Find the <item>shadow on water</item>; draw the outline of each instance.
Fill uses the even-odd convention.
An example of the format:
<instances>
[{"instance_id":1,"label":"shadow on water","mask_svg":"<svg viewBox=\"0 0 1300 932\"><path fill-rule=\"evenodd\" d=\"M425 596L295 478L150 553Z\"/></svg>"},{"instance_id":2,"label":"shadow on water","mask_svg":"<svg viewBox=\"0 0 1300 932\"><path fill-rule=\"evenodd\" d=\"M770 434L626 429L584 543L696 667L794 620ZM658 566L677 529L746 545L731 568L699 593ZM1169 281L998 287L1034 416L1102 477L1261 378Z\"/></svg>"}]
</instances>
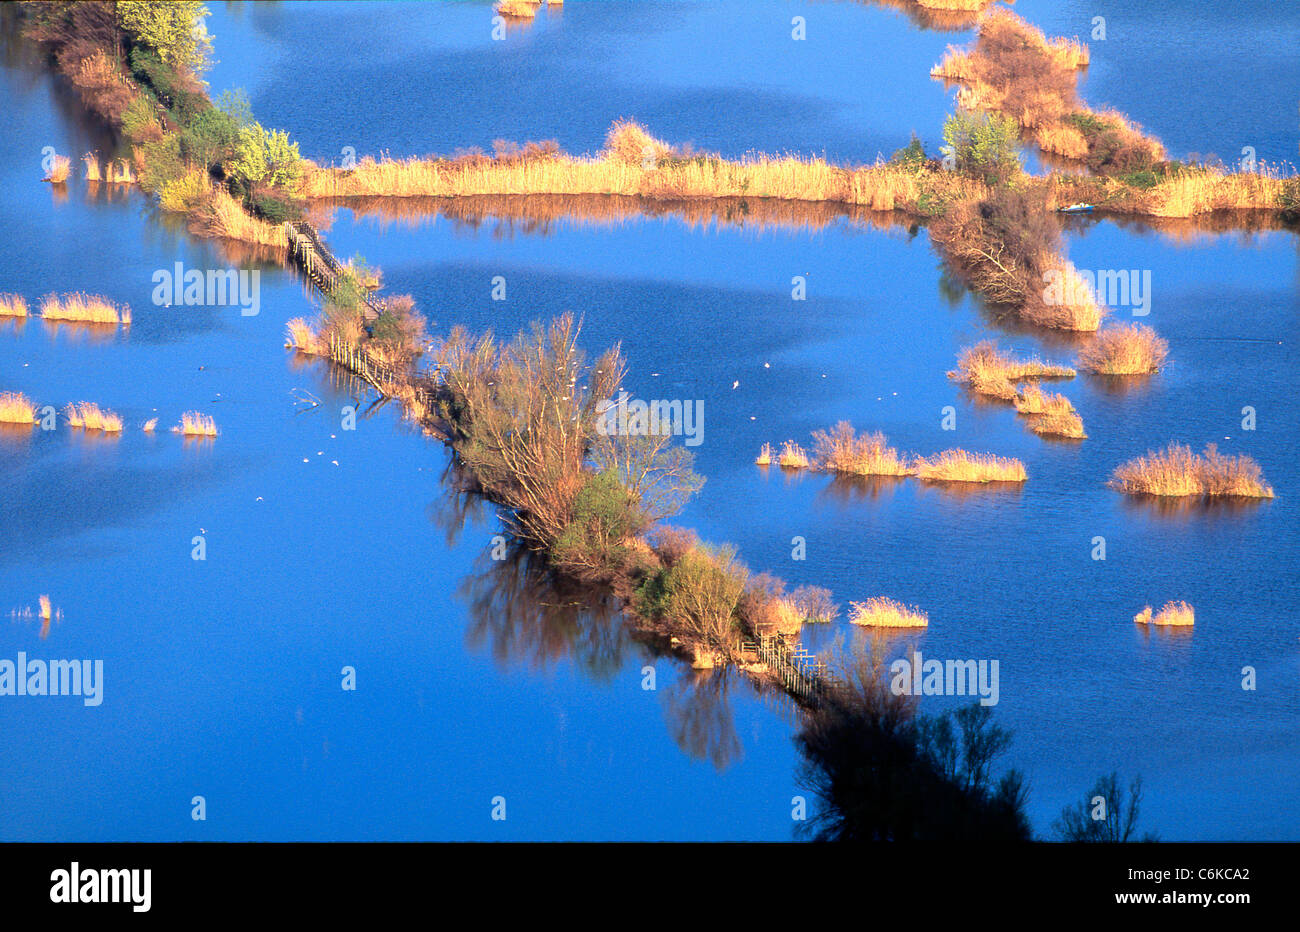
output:
<instances>
[{"instance_id":1,"label":"shadow on water","mask_svg":"<svg viewBox=\"0 0 1300 932\"><path fill-rule=\"evenodd\" d=\"M732 682L739 678L731 669L693 670L673 655L662 638L638 630L624 619L621 603L611 592L575 581L553 571L543 555L502 537L498 545L485 550L476 560L474 572L460 581L456 597L466 605L469 621L465 642L471 649L486 650L500 667L521 665L540 673L568 660L588 679L608 685L635 659L668 659L677 664L679 676L659 690L668 729L678 747L693 760L706 760L720 770L744 756L729 699ZM484 523L494 506L479 493L470 478L451 459L441 478L443 496L429 507L430 518L454 541L467 523Z\"/></svg>"}]
</instances>

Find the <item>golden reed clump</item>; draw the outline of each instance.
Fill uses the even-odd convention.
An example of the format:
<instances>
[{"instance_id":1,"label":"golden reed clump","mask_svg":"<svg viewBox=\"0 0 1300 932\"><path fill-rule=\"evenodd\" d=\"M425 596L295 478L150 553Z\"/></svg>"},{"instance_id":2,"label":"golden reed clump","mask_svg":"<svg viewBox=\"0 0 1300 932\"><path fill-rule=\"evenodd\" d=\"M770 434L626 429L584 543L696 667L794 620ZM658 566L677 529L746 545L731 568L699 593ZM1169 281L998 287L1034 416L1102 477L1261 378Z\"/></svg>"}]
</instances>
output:
<instances>
[{"instance_id":1,"label":"golden reed clump","mask_svg":"<svg viewBox=\"0 0 1300 932\"><path fill-rule=\"evenodd\" d=\"M938 482L982 483L1003 482L1017 483L1027 481L1027 474L1023 464L1019 459L999 457L991 454L971 453L958 449L944 451L929 458L919 457L915 461L916 476L923 481Z\"/></svg>"},{"instance_id":2,"label":"golden reed clump","mask_svg":"<svg viewBox=\"0 0 1300 932\"><path fill-rule=\"evenodd\" d=\"M1046 393L1038 385L1029 385L1017 395L1014 401L1017 412L1027 416L1030 429L1036 434L1074 439L1086 439L1082 421L1069 399L1059 393Z\"/></svg>"},{"instance_id":3,"label":"golden reed clump","mask_svg":"<svg viewBox=\"0 0 1300 932\"><path fill-rule=\"evenodd\" d=\"M928 627L928 615L915 606L907 606L900 602L884 597L873 597L861 602L851 601L849 619L852 624L874 627Z\"/></svg>"},{"instance_id":4,"label":"golden reed clump","mask_svg":"<svg viewBox=\"0 0 1300 932\"><path fill-rule=\"evenodd\" d=\"M118 305L100 296L94 296L82 293L69 293L61 295L49 294L41 301L41 317L47 320L52 320L98 324L130 326L132 319L130 308L125 305Z\"/></svg>"},{"instance_id":5,"label":"golden reed clump","mask_svg":"<svg viewBox=\"0 0 1300 932\"><path fill-rule=\"evenodd\" d=\"M845 474L864 476L909 476L914 472L905 457L889 446L883 432L857 435L849 422L841 421L828 431L817 431L813 433L814 449L813 459L818 469Z\"/></svg>"},{"instance_id":6,"label":"golden reed clump","mask_svg":"<svg viewBox=\"0 0 1300 932\"><path fill-rule=\"evenodd\" d=\"M541 1L533 2L529 0L499 0L494 9L499 15L521 19L531 19L535 17Z\"/></svg>"},{"instance_id":7,"label":"golden reed clump","mask_svg":"<svg viewBox=\"0 0 1300 932\"><path fill-rule=\"evenodd\" d=\"M1220 454L1215 444L1209 444L1202 455L1195 454L1188 446L1175 443L1163 450L1154 451L1123 464L1115 469L1109 485L1126 494L1175 497L1234 498L1274 498L1274 490L1264 482L1261 469L1254 459L1245 455L1233 456Z\"/></svg>"},{"instance_id":8,"label":"golden reed clump","mask_svg":"<svg viewBox=\"0 0 1300 932\"><path fill-rule=\"evenodd\" d=\"M93 403L83 402L79 404L69 404L65 411L65 419L70 427L82 429L89 431L101 431L107 433L120 433L123 429L123 422L120 416Z\"/></svg>"},{"instance_id":9,"label":"golden reed clump","mask_svg":"<svg viewBox=\"0 0 1300 932\"><path fill-rule=\"evenodd\" d=\"M191 411L183 413L181 425L172 428L173 432L180 433L186 436L198 436L213 437L217 436L218 432L214 419L210 416L204 415L196 411Z\"/></svg>"},{"instance_id":10,"label":"golden reed clump","mask_svg":"<svg viewBox=\"0 0 1300 932\"><path fill-rule=\"evenodd\" d=\"M327 349L316 330L305 318L297 317L289 321L286 326L286 348L292 349L311 355L327 355Z\"/></svg>"},{"instance_id":11,"label":"golden reed clump","mask_svg":"<svg viewBox=\"0 0 1300 932\"><path fill-rule=\"evenodd\" d=\"M810 461L804 450L798 444L791 441L785 441L778 456L778 463L782 468L797 469L809 467Z\"/></svg>"},{"instance_id":12,"label":"golden reed clump","mask_svg":"<svg viewBox=\"0 0 1300 932\"><path fill-rule=\"evenodd\" d=\"M1194 609L1190 604L1184 601L1169 601L1153 617L1152 608L1149 604L1133 618L1136 624L1151 624L1165 626L1194 626Z\"/></svg>"},{"instance_id":13,"label":"golden reed clump","mask_svg":"<svg viewBox=\"0 0 1300 932\"><path fill-rule=\"evenodd\" d=\"M1020 359L1000 350L995 341L987 340L959 350L956 369L947 373L948 378L970 388L975 393L1011 402L1017 398L1017 383L1032 379L1074 378L1076 371L1069 367L1045 362L1037 358Z\"/></svg>"},{"instance_id":14,"label":"golden reed clump","mask_svg":"<svg viewBox=\"0 0 1300 932\"><path fill-rule=\"evenodd\" d=\"M70 173L71 162L68 156L60 155L55 155L52 160L51 165L43 180L50 183L57 184L65 183Z\"/></svg>"},{"instance_id":15,"label":"golden reed clump","mask_svg":"<svg viewBox=\"0 0 1300 932\"><path fill-rule=\"evenodd\" d=\"M764 443L758 456L755 461L756 465L767 466L771 464L775 455L772 447L770 443Z\"/></svg>"},{"instance_id":16,"label":"golden reed clump","mask_svg":"<svg viewBox=\"0 0 1300 932\"><path fill-rule=\"evenodd\" d=\"M1100 331L1091 342L1080 351L1077 362L1081 369L1102 375L1133 375L1154 373L1164 366L1168 355L1168 343L1149 326L1137 324L1119 324Z\"/></svg>"},{"instance_id":17,"label":"golden reed clump","mask_svg":"<svg viewBox=\"0 0 1300 932\"><path fill-rule=\"evenodd\" d=\"M0 294L0 317L26 318L29 314L29 307L25 298L20 295L8 293Z\"/></svg>"},{"instance_id":18,"label":"golden reed clump","mask_svg":"<svg viewBox=\"0 0 1300 932\"><path fill-rule=\"evenodd\" d=\"M12 392L2 392L0 396L0 423L28 425L36 423L36 405L22 393Z\"/></svg>"}]
</instances>

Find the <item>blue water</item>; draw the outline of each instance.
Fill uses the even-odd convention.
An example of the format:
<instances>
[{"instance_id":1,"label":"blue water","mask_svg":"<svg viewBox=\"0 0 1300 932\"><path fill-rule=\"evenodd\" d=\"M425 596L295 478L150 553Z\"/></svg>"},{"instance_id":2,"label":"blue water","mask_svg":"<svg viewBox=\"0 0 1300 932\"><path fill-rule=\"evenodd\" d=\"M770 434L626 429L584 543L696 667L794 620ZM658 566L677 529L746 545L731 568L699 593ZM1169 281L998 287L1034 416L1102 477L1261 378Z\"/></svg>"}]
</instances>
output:
<instances>
[{"instance_id":1,"label":"blue water","mask_svg":"<svg viewBox=\"0 0 1300 932\"><path fill-rule=\"evenodd\" d=\"M443 480L447 453L384 408L342 430L353 392L281 350L284 321L312 313L313 300L289 272L261 266L261 313L151 305L156 269L227 267L228 255L160 218L140 194L92 194L75 175L62 199L38 181L41 146L75 154L104 144L40 68L8 44L1 77L10 131L0 139L0 291L86 290L132 304L134 326L99 338L74 329L0 324L0 386L56 406L91 399L124 415L128 432L96 442L66 430L0 433L0 657L103 658L106 700L96 709L72 699L0 699L0 837L7 839L790 839L796 764L790 720L738 681L701 680L627 642L618 622L521 614L505 573L484 558L499 527L488 509L460 524ZM959 347L992 335L1014 349L1069 360L1072 340L1005 327L969 297L952 296L923 230L870 229L847 219L805 228L699 226L674 217L472 224L437 216L404 223L339 209L326 235L337 251L381 266L388 292L412 294L440 331L455 323L502 333L567 310L581 315L589 351L622 340L635 395L703 400L707 417L696 466L709 481L678 522L735 545L752 568L831 588L839 602L886 594L924 607L932 625L914 641L927 657L1000 660L999 722L1017 732L1006 762L1028 773L1033 824L1040 832L1103 771L1144 775L1144 826L1168 838L1298 838L1300 616L1295 607L1295 350L1300 292L1295 235L1281 232L1182 239L1105 222L1079 224L1068 246L1079 267L1151 269L1151 323L1172 345L1169 369L1125 390L1085 376L1056 385L1078 408L1091 437L1080 444L1049 443L1029 433L1012 409L976 403L945 379ZM856 4L680 4L567 4L563 16L493 43L487 4L213 6L214 91L243 83L264 123L292 128L307 155L327 160L343 145L413 154L512 138L557 137L567 149L596 149L611 118L635 114L663 136L729 152L787 147L865 159L941 122L948 98L925 74L953 35L919 30L897 12ZM908 482L859 487L752 466L759 445L808 435L843 418L918 453L959 446L1023 458L1031 478L1022 489L957 494ZM1244 508L1166 512L1126 500L1103 485L1115 464L1175 439L1255 456L1280 498ZM1135 628L1132 613L1175 597L1197 606L1191 636ZM213 415L223 433L214 442L186 443L164 430L192 407ZM805 11L819 56L797 69L785 62L789 17ZM42 641L38 622L6 616L48 592L63 615ZM1018 11L1054 31L1067 6L1021 0ZM1198 114L1221 103L1215 86L1164 104ZM356 46L348 27L363 18L375 59L322 53ZM860 636L842 622L805 635L811 647ZM898 83L826 80L877 71ZM502 54L520 79L500 93ZM189 818L194 795L207 798L207 822ZM1258 690L1239 688L1244 665L1257 668ZM507 278L508 301L490 300L495 275ZM1244 405L1257 409L1258 430L1240 430ZM792 277L808 280L807 301L791 300ZM341 690L342 667L356 667L357 691ZM957 431L941 430L944 405L955 406ZM1106 562L1090 559L1096 535L1107 538ZM491 820L493 797L506 797L507 820ZM807 538L807 560L791 559L793 537ZM657 690L642 690L644 665L656 667ZM201 533L208 559L190 559ZM160 416L154 437L136 428Z\"/></svg>"}]
</instances>

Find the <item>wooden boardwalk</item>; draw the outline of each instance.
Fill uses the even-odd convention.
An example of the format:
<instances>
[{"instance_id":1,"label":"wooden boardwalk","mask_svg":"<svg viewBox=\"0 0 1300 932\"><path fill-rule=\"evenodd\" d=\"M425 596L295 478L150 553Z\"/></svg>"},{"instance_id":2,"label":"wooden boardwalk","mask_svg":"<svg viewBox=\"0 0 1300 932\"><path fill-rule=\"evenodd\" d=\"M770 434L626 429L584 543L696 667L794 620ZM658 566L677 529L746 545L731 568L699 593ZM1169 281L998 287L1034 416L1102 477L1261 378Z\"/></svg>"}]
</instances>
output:
<instances>
[{"instance_id":1,"label":"wooden boardwalk","mask_svg":"<svg viewBox=\"0 0 1300 932\"><path fill-rule=\"evenodd\" d=\"M792 648L789 641L781 634L759 635L758 641L742 641L739 645L740 653L756 655L760 662L764 663L791 697L807 706L814 708L819 706L829 692L839 683L822 660L817 660L802 647Z\"/></svg>"},{"instance_id":2,"label":"wooden boardwalk","mask_svg":"<svg viewBox=\"0 0 1300 932\"><path fill-rule=\"evenodd\" d=\"M308 220L285 221L289 259L304 271L307 277L327 298L334 293L344 269ZM363 294L363 319L367 325L373 324L383 311L383 307L368 296Z\"/></svg>"}]
</instances>

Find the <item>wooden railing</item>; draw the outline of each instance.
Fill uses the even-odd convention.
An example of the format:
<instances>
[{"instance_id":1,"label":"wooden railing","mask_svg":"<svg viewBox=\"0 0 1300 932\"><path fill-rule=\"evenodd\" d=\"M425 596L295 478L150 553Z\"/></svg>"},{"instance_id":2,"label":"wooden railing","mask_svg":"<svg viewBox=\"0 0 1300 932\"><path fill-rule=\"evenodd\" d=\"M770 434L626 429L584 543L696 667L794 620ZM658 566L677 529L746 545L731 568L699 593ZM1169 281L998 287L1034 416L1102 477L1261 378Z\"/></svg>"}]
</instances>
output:
<instances>
[{"instance_id":1,"label":"wooden railing","mask_svg":"<svg viewBox=\"0 0 1300 932\"><path fill-rule=\"evenodd\" d=\"M742 641L739 645L740 652L754 654L763 663L792 697L812 706L818 706L829 691L837 684L837 680L828 668L823 660L816 658L802 647L793 648L782 634L759 634L757 641Z\"/></svg>"},{"instance_id":2,"label":"wooden railing","mask_svg":"<svg viewBox=\"0 0 1300 932\"><path fill-rule=\"evenodd\" d=\"M308 279L314 283L326 297L333 295L345 270L320 237L317 231L307 220L285 221L285 231L288 242L290 259L302 268ZM366 295L362 295L363 317L367 324L373 323L383 311L383 306Z\"/></svg>"}]
</instances>

